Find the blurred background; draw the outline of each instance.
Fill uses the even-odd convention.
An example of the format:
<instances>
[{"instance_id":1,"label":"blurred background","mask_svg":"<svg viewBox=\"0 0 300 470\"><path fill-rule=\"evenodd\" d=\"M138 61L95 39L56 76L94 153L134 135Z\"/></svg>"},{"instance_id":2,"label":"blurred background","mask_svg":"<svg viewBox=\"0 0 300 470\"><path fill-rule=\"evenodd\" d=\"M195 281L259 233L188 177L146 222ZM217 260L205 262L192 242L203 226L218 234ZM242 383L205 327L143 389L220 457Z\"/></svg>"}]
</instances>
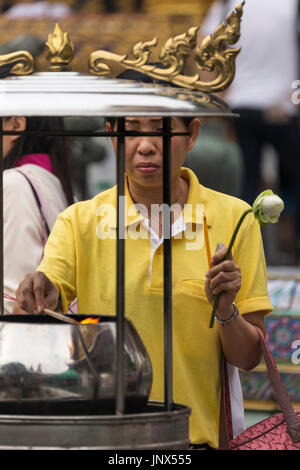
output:
<instances>
[{"instance_id":1,"label":"blurred background","mask_svg":"<svg viewBox=\"0 0 300 470\"><path fill-rule=\"evenodd\" d=\"M298 0L248 0L244 8L240 42L242 50L237 59L237 73L233 84L221 96L241 117L234 121L218 119L203 120L198 140L194 149L188 156L186 164L195 171L201 183L212 188L244 199L251 204L260 191L270 188L279 193L285 202L285 210L277 226L269 225L262 230L268 269L270 293L275 310L266 320L268 338L272 352L280 368L284 382L296 406L300 409L300 382L299 367L291 362L293 341L300 339L300 185L298 181L300 166L299 105L292 102L292 82L299 79L300 9ZM0 2L0 55L26 48L36 57L36 71L47 71L48 64L43 54L44 44L57 22L68 34L76 49L71 70L88 73L88 57L91 52L102 49L120 54L129 53L133 45L140 41L148 41L158 35L160 47L168 38L184 33L192 26L200 26L199 45L203 37L213 32L216 27L239 2L230 0L105 0L68 0L62 1L6 0ZM72 167L77 199L86 199L115 184L115 160L108 138L79 138L72 141ZM262 364L253 373L241 374L248 422L256 421L267 413L276 412L277 404ZM70 118L65 121L68 128L102 129L104 124L101 118L88 122ZM190 61L186 69L187 75L196 71ZM213 77L203 73L203 80Z\"/></svg>"},{"instance_id":2,"label":"blurred background","mask_svg":"<svg viewBox=\"0 0 300 470\"><path fill-rule=\"evenodd\" d=\"M190 0L179 2L168 0L67 0L63 1L6 0L0 2L1 7L0 26L2 44L19 35L32 35L44 42L53 30L55 23L58 19L63 30L68 32L73 43L76 48L76 53L72 63L74 70L88 72L87 61L88 55L96 49L105 49L119 53L127 53L132 45L139 41L149 40L158 35L162 45L170 36L184 33L188 27L201 23L212 0ZM38 69L48 67L45 59L41 56L37 62Z\"/></svg>"}]
</instances>

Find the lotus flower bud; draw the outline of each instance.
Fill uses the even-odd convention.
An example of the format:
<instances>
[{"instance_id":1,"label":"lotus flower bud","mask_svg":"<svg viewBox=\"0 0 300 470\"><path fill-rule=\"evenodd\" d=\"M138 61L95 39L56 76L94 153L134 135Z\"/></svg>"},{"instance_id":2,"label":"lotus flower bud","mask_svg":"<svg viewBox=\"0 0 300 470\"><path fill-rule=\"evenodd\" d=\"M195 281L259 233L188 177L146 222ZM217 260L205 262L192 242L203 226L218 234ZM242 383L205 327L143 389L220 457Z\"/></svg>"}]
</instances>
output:
<instances>
[{"instance_id":1,"label":"lotus flower bud","mask_svg":"<svg viewBox=\"0 0 300 470\"><path fill-rule=\"evenodd\" d=\"M254 215L258 220L261 226L265 226L269 223L277 223L279 219L281 213L284 208L284 203L280 197L275 194L270 190L266 190L259 195L256 199L253 204L253 211Z\"/></svg>"},{"instance_id":2,"label":"lotus flower bud","mask_svg":"<svg viewBox=\"0 0 300 470\"><path fill-rule=\"evenodd\" d=\"M284 208L284 202L271 190L266 190L259 195L255 200L253 204L252 208L248 208L241 216L236 226L227 249L224 259L228 259L229 256L240 227L245 218L248 214L253 212L255 218L257 218L260 225L263 226L267 225L269 222L274 223L278 222L280 214ZM220 293L215 296L209 327L211 328L213 327L215 315L217 310L219 298Z\"/></svg>"}]
</instances>

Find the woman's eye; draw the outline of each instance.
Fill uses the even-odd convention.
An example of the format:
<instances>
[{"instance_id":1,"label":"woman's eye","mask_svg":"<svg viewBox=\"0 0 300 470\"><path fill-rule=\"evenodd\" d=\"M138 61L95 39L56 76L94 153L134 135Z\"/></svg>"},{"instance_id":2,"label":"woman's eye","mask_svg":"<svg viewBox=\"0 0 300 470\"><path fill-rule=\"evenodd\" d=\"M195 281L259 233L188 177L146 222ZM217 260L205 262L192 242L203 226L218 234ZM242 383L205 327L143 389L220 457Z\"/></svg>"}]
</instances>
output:
<instances>
[{"instance_id":1,"label":"woman's eye","mask_svg":"<svg viewBox=\"0 0 300 470\"><path fill-rule=\"evenodd\" d=\"M155 129L155 132L159 132L162 133L163 132L163 128L161 127L162 128ZM170 128L171 132L175 129L171 128L171 130Z\"/></svg>"}]
</instances>

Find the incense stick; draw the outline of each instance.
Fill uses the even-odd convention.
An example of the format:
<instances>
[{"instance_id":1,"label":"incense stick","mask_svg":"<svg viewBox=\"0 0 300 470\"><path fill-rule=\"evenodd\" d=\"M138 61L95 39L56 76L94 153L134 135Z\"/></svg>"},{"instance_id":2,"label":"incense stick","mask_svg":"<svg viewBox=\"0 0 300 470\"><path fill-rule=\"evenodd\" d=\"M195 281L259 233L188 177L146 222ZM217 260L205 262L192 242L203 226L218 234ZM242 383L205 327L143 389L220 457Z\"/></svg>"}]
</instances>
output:
<instances>
[{"instance_id":1,"label":"incense stick","mask_svg":"<svg viewBox=\"0 0 300 470\"><path fill-rule=\"evenodd\" d=\"M208 262L209 268L211 267L211 253L210 244L209 240L207 222L205 214L204 217L204 237L206 250Z\"/></svg>"},{"instance_id":2,"label":"incense stick","mask_svg":"<svg viewBox=\"0 0 300 470\"><path fill-rule=\"evenodd\" d=\"M49 309L45 309L41 312L48 315L56 319L58 319L64 322L72 324L79 324L79 322L78 322L69 316L58 312L53 311ZM4 298L11 300L16 302L17 300L16 298L4 293Z\"/></svg>"},{"instance_id":3,"label":"incense stick","mask_svg":"<svg viewBox=\"0 0 300 470\"><path fill-rule=\"evenodd\" d=\"M43 313L67 323L74 324L79 324L79 322L78 322L69 316L58 312L55 312L49 309L45 309L41 312Z\"/></svg>"}]
</instances>

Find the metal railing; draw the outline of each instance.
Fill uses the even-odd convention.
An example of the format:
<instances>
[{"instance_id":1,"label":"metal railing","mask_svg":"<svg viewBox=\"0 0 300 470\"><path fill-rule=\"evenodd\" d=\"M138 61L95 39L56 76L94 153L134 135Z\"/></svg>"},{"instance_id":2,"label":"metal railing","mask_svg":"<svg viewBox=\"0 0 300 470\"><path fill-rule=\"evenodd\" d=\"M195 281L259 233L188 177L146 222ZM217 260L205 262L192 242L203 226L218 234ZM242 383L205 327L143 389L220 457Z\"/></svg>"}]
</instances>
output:
<instances>
[{"instance_id":1,"label":"metal railing","mask_svg":"<svg viewBox=\"0 0 300 470\"><path fill-rule=\"evenodd\" d=\"M171 219L171 211L165 210L171 206L171 137L177 135L189 135L189 132L171 132L171 117L162 117L163 127L162 132L140 132L125 130L125 117L118 117L116 131L75 131L69 130L29 132L15 132L3 130L2 119L0 119L0 135L40 135L100 137L117 137L117 163L116 167L117 195L117 230L116 251L117 255L116 274L116 301L117 343L116 360L117 364L116 385L116 395L115 410L116 414L123 414L125 409L124 356L124 329L126 288L125 269L125 239L124 235L125 211L124 201L125 191L124 177L125 173L125 137L130 136L158 136L163 138L163 213L163 224L162 228L164 241L163 248L164 259L163 266L164 297L163 302L164 328L164 391L165 411L171 411L173 403L173 356L172 333L172 240L170 235ZM3 196L0 206L0 219L1 223L0 238L0 258L1 262L0 281L1 314L4 314L3 301L4 290L3 285L4 278L3 267ZM2 138L0 138L0 190L3 195L3 169Z\"/></svg>"}]
</instances>

